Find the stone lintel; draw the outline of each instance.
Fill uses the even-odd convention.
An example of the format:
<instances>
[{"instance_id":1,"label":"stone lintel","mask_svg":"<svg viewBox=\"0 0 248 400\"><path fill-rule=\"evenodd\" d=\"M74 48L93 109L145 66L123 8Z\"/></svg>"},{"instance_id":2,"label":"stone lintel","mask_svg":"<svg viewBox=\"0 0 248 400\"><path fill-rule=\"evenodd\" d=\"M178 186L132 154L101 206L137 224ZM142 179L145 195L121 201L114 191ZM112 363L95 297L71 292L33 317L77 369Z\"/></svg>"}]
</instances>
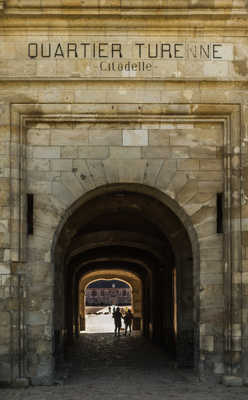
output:
<instances>
[{"instance_id":1,"label":"stone lintel","mask_svg":"<svg viewBox=\"0 0 248 400\"><path fill-rule=\"evenodd\" d=\"M167 12L171 10L177 10L181 11L186 10L201 10L208 9L217 10L221 9L230 10L246 9L245 0L215 0L209 7L209 3L205 0L188 0L187 2L183 0L152 0L154 1L146 0L141 1L139 0L113 0L109 1L103 0L91 0L87 1L75 0L54 1L40 0L24 0L20 2L20 0L7 0L7 8L12 9L19 9L19 11L30 9L38 9L42 10L53 9L64 10L62 9L73 10L73 9L80 10L95 10L96 13L110 9L122 11L125 10L163 10Z\"/></svg>"}]
</instances>

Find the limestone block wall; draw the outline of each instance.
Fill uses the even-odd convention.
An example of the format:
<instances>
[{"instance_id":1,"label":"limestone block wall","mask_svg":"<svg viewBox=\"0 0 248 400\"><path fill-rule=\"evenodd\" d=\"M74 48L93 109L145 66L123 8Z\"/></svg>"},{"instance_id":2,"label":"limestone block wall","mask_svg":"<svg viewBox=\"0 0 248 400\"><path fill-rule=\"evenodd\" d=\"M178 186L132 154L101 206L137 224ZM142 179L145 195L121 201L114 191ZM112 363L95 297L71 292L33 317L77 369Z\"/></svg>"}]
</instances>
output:
<instances>
[{"instance_id":1,"label":"limestone block wall","mask_svg":"<svg viewBox=\"0 0 248 400\"><path fill-rule=\"evenodd\" d=\"M0 0L0 257L0 274L16 273L25 274L29 300L25 309L25 323L27 327L27 366L25 376L32 377L33 383L48 382L53 373L54 277L53 244L62 222L77 200L99 186L117 183L137 183L156 189L169 200L173 200L191 238L194 257L194 319L196 327L196 350L199 354L198 365L202 374L209 370L217 374L239 377L244 383L248 375L248 164L247 151L248 135L247 58L248 50L247 27L247 0L153 0L119 0L63 1L31 0ZM0 297L3 325L0 329L0 340L5 346L0 353L0 371L15 371L13 376L20 374L5 351L10 345L6 337L7 321L5 303ZM83 39L93 48L93 43L120 44L123 52L111 53L111 48L104 45L97 55L93 51L85 57L83 52L76 54ZM224 193L224 234L216 234L216 195L219 191ZM26 193L34 193L34 236L28 236L26 222ZM146 69L127 71L118 64L134 61L144 61ZM44 56L41 49L51 43L52 55ZM141 39L143 44L142 50L137 44ZM161 54L150 54L158 48ZM113 57L116 66L109 64Z\"/></svg>"},{"instance_id":2,"label":"limestone block wall","mask_svg":"<svg viewBox=\"0 0 248 400\"><path fill-rule=\"evenodd\" d=\"M26 306L26 293L25 282L21 276L12 274L0 274L0 318L1 322L0 327L0 336L1 340L0 345L0 366L1 370L0 377L0 381L6 383L12 382L18 375L23 374L26 367L25 351L26 329L24 310Z\"/></svg>"},{"instance_id":3,"label":"limestone block wall","mask_svg":"<svg viewBox=\"0 0 248 400\"><path fill-rule=\"evenodd\" d=\"M246 164L247 106L246 83L214 83L178 82L158 83L134 82L110 83L47 83L45 87L43 83L8 83L0 84L1 106L0 147L2 154L0 210L1 272L26 272L28 277L30 300L26 315L30 342L30 368L27 375L43 377L53 370L52 352L53 304L53 294L54 282L51 250L55 232L65 212L80 196L101 185L123 182L139 183L154 187L174 199L190 218L199 238L200 254L199 278L200 282L200 308L195 311L200 331L200 355L202 364L221 374L231 367L224 364L224 354L228 341L230 348L235 348L233 371L236 375L245 374L246 362L240 371L239 354L246 351L247 309L245 300L247 267L246 224ZM230 210L230 203L234 204L232 224L228 234L232 244L236 243L235 253L230 255L222 235L216 235L216 192L227 192L226 209ZM25 204L23 194L30 192L35 195L34 222L34 235L27 238L25 232ZM226 273L231 274L227 266L231 261L233 268L231 280L239 292L225 293ZM243 179L241 190L243 207L240 211L240 150L242 154ZM227 326L225 320L231 297L234 310L230 311L233 323ZM231 115L231 139L223 134L230 120L224 115ZM240 231L242 235L242 254L239 245ZM233 188L228 187L231 179Z\"/></svg>"},{"instance_id":4,"label":"limestone block wall","mask_svg":"<svg viewBox=\"0 0 248 400\"><path fill-rule=\"evenodd\" d=\"M101 105L87 104L79 108L87 113L98 112L91 122L90 114L77 121L61 121L61 116L56 120L35 121L31 118L25 121L25 192L34 194L35 201L34 222L35 234L27 239L26 246L27 269L32 283L30 294L35 300L28 314L33 353L37 353L44 364L44 371L48 362L47 358L49 342L45 345L42 331L52 326L53 274L49 272L51 257L51 246L56 228L66 209L87 192L101 185L116 183L138 183L155 187L176 201L190 217L199 237L201 262L200 281L201 288L200 311L200 326L201 332L200 343L202 355L217 372L223 372L223 314L224 310L222 262L223 258L223 235L216 235L216 192L222 192L224 187L223 160L223 144L224 138L223 125L220 121L210 122L205 118L190 120L161 120L161 115L156 119L156 107L146 107L155 114L147 121L145 117L139 116L130 121L130 112L134 112L137 108L131 105L116 105L117 122L113 120L113 114L108 114L113 106L104 107L104 115L101 114ZM182 111L189 112L187 106L179 106ZM46 105L47 110L53 106ZM62 114L65 106L61 106ZM36 362L32 360L35 369ZM120 121L117 114L121 114ZM174 110L179 109L173 105ZM39 326L38 336L36 330Z\"/></svg>"}]
</instances>

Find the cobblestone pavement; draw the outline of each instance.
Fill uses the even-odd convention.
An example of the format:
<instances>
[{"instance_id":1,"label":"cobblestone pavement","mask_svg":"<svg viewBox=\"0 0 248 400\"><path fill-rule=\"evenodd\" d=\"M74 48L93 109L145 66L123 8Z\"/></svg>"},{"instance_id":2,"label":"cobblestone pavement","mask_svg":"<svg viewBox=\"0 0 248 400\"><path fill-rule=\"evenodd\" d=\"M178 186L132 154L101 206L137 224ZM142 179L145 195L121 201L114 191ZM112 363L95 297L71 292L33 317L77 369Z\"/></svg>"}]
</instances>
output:
<instances>
[{"instance_id":1,"label":"cobblestone pavement","mask_svg":"<svg viewBox=\"0 0 248 400\"><path fill-rule=\"evenodd\" d=\"M116 337L111 333L84 333L72 347L67 351L66 358L58 373L58 379L65 378L63 385L59 384L48 387L30 387L26 389L0 389L0 400L96 400L100 399L114 400L118 399L129 400L159 400L164 399L177 400L181 399L186 400L248 400L248 387L227 388L222 385L206 382L200 382L191 370L184 370L175 368L175 364L167 358L161 348L155 346L141 336L124 336Z\"/></svg>"}]
</instances>

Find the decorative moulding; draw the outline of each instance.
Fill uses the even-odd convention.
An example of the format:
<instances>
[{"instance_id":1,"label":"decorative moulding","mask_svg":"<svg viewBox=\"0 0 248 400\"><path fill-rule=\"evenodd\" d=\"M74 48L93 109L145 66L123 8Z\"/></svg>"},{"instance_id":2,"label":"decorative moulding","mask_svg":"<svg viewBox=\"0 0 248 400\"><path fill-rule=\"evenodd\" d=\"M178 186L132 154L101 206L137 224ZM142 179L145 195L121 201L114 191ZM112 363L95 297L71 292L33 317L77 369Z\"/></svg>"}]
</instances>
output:
<instances>
[{"instance_id":1,"label":"decorative moulding","mask_svg":"<svg viewBox=\"0 0 248 400\"><path fill-rule=\"evenodd\" d=\"M104 32L108 29L126 32L131 30L160 31L173 32L184 35L191 32L194 34L202 32L206 35L206 31L212 33L221 32L225 35L230 32L236 35L248 35L248 0L217 0L209 2L205 0L88 0L0 0L2 7L0 30L28 30L36 31L47 29L58 32L78 30L82 31Z\"/></svg>"},{"instance_id":2,"label":"decorative moulding","mask_svg":"<svg viewBox=\"0 0 248 400\"><path fill-rule=\"evenodd\" d=\"M163 123L178 123L179 120L184 123L199 121L211 123L222 123L225 147L224 152L225 202L227 210L226 223L227 238L226 257L228 265L232 264L231 253L233 236L229 233L236 229L236 220L231 220L233 201L231 193L232 178L236 183L236 173L232 175L232 148L239 145L239 136L236 131L240 129L240 106L236 104L221 105L211 104L159 104L160 110L158 114L158 104L125 104L123 111L121 104L116 105L119 112L113 115L113 104L89 104L85 103L77 104L43 104L11 104L11 158L17 160L16 167L11 168L11 200L11 261L16 262L26 262L26 243L25 220L26 172L25 165L26 131L29 121L52 123L57 121L61 122L92 123L101 122L114 124L127 123L141 121L145 124L156 122ZM180 107L180 114L177 113ZM236 169L240 168L238 164Z\"/></svg>"},{"instance_id":3,"label":"decorative moulding","mask_svg":"<svg viewBox=\"0 0 248 400\"><path fill-rule=\"evenodd\" d=\"M226 13L243 11L247 10L247 0L216 0L209 5L209 1L203 0L117 0L53 0L0 0L0 4L6 2L6 6L7 12L23 14L31 13L46 14L54 13L67 14L77 13L106 14L110 13L119 14L154 14L154 12L161 14L168 13L184 13L204 11L222 10Z\"/></svg>"}]
</instances>

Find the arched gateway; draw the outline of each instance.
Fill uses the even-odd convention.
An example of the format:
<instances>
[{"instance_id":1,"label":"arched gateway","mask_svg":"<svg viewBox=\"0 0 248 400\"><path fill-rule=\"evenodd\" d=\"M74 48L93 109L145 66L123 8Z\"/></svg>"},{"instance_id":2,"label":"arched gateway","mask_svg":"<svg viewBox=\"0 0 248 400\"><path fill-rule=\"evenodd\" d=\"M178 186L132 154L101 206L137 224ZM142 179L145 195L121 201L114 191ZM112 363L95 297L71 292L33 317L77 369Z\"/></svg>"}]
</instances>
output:
<instances>
[{"instance_id":1,"label":"arched gateway","mask_svg":"<svg viewBox=\"0 0 248 400\"><path fill-rule=\"evenodd\" d=\"M56 334L56 351L63 351L63 346L79 334L79 309L80 281L84 285L95 276L124 278L133 284L135 291L134 314L136 327L142 329L143 334L164 346L167 351L175 354L180 365L194 365L194 358L198 353L198 332L197 310L199 306L199 257L197 237L191 222L182 209L175 202L158 190L144 185L134 184L117 184L100 187L88 193L77 201L66 213L56 235L54 246L55 284L55 297L54 326ZM136 293L142 289L142 293Z\"/></svg>"},{"instance_id":2,"label":"arched gateway","mask_svg":"<svg viewBox=\"0 0 248 400\"><path fill-rule=\"evenodd\" d=\"M135 318L144 335L172 352L180 365L193 365L202 375L207 374L230 384L248 384L248 161L247 35L248 13L248 0L170 0L94 1L0 0L1 39L0 44L0 355L0 382L16 382L20 377L20 383L45 384L53 382L56 354L63 354L63 346L78 336L80 322L79 287L89 274L105 277L114 274L127 281L142 293L136 297Z\"/></svg>"},{"instance_id":3,"label":"arched gateway","mask_svg":"<svg viewBox=\"0 0 248 400\"><path fill-rule=\"evenodd\" d=\"M10 152L15 160L19 159L18 170L11 169L11 246L12 272L22 274L27 290L22 302L24 322L19 324L19 341L6 343L6 353L13 347L16 351L8 364L13 380L18 377L28 377L34 384L52 383L54 374L56 356L63 353L64 347L78 336L80 329L80 282L93 273L93 279L113 274L129 283L134 288L137 280L140 295L136 297L135 324L145 336L170 351L180 365L194 366L201 374L209 373L219 375L239 373L240 313L236 312L241 306L239 275L235 272L241 264L239 224L240 200L239 191L231 192L237 185L237 174L240 159L230 151L230 143L237 140L228 127L237 125L238 107L230 105L208 105L208 112L215 113L214 119L206 114L206 105L135 104L94 104L94 115L91 104L54 104L55 114L50 114L52 104L14 104L11 109L14 122ZM216 199L222 198L223 202L217 206ZM223 210L222 222L218 217Z\"/></svg>"}]
</instances>

